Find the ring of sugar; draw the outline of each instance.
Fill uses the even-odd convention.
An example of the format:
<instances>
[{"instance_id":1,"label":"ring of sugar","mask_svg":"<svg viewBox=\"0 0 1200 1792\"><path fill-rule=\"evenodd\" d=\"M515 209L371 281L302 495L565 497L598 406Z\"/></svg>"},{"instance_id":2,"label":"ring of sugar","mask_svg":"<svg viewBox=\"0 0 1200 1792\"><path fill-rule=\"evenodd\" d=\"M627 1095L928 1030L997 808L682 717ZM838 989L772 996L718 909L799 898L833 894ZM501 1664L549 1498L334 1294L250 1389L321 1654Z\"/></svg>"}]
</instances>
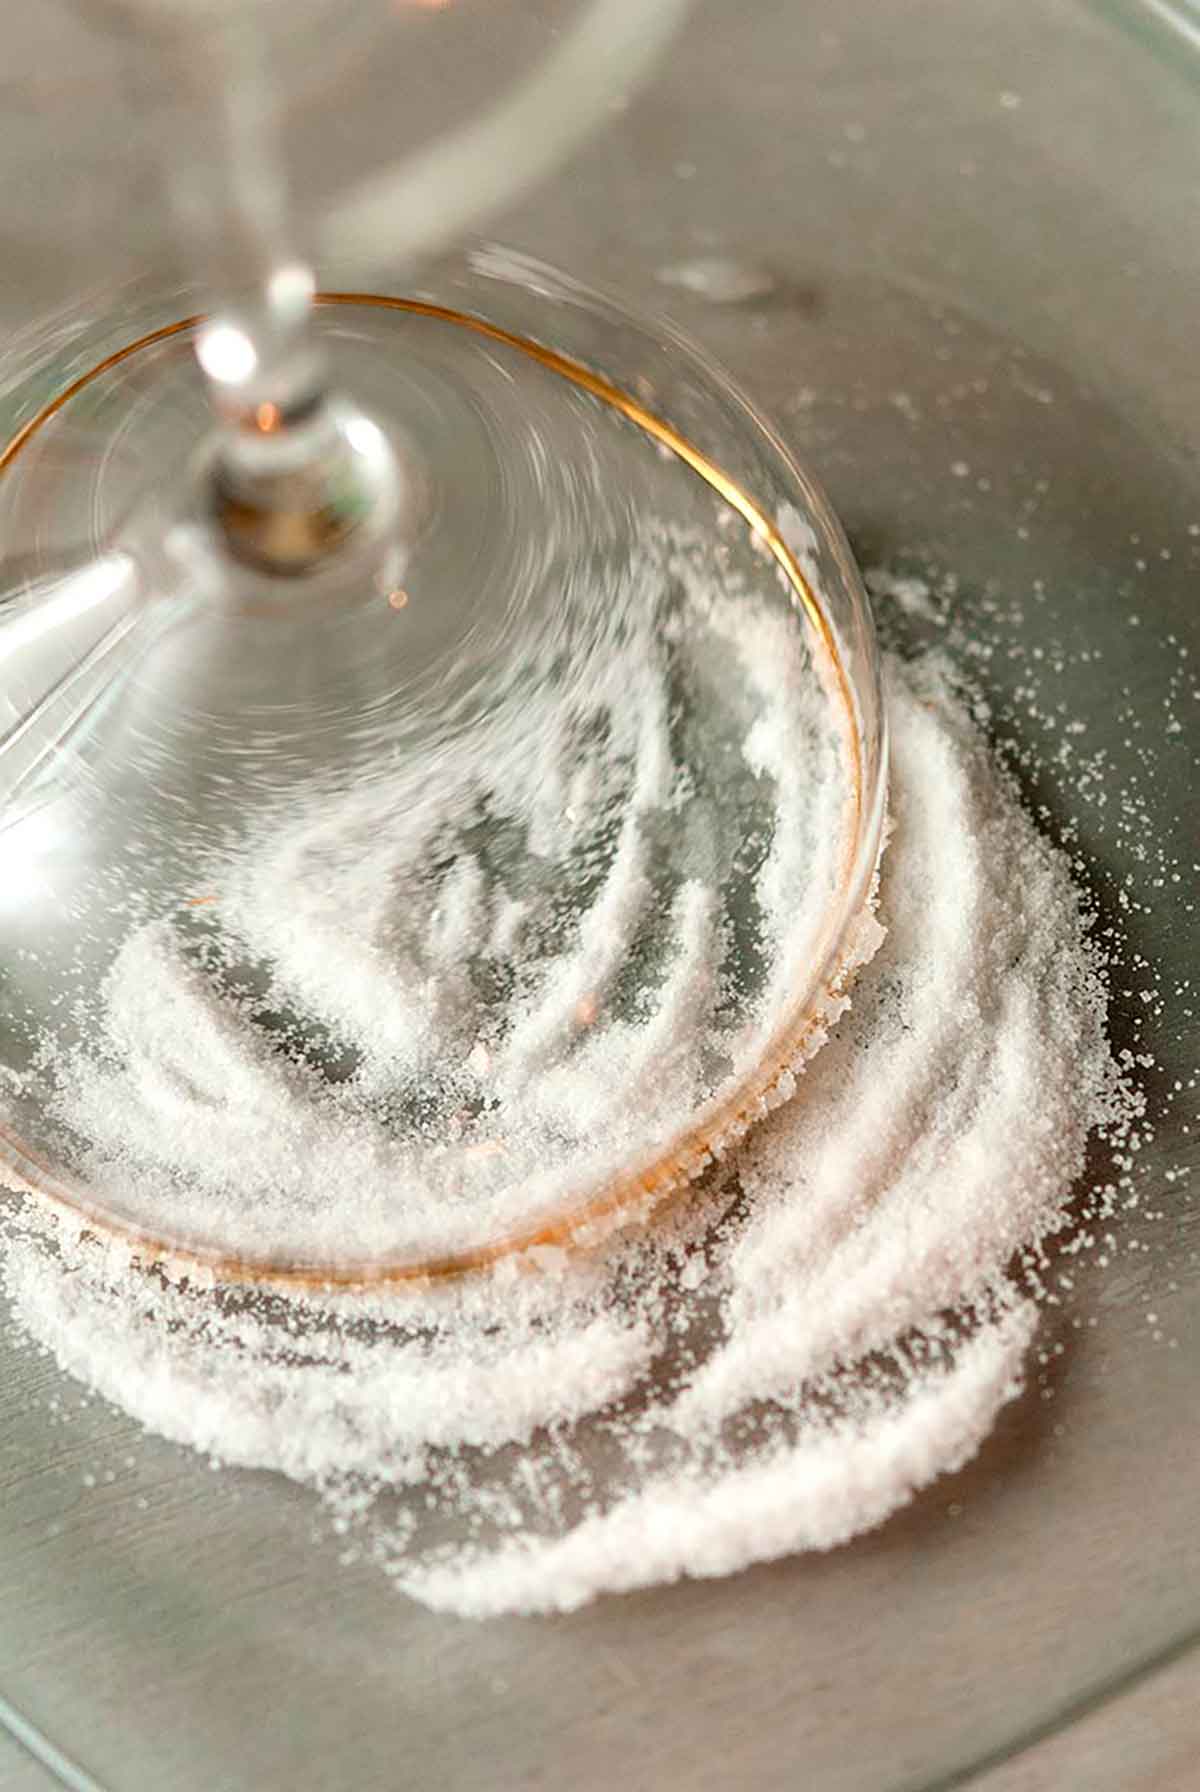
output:
<instances>
[{"instance_id":1,"label":"ring of sugar","mask_svg":"<svg viewBox=\"0 0 1200 1792\"><path fill-rule=\"evenodd\" d=\"M733 1090L709 1102L670 1145L648 1162L618 1174L585 1198L475 1247L435 1259L344 1263L318 1267L244 1257L177 1243L95 1208L84 1189L66 1182L0 1122L0 1151L6 1180L51 1205L70 1226L100 1233L140 1260L231 1282L299 1288L359 1288L421 1283L463 1274L538 1248L596 1244L615 1224L641 1219L660 1203L681 1193L773 1106L790 1094L794 1073L822 1044L828 1027L845 1006L845 990L873 948L870 908L883 832L883 802L867 787L855 691L836 633L816 588L777 524L735 480L678 431L608 379L576 360L487 320L431 301L355 292L321 292L315 302L324 306L375 306L463 328L518 352L617 411L694 472L744 521L760 548L775 561L810 629L815 665L838 718L848 761L849 787L838 874L839 902L832 905L817 951L815 977L770 1039L755 1068ZM0 476L47 423L94 381L145 349L192 331L204 320L195 313L153 330L114 351L70 383L19 429L0 452Z\"/></svg>"}]
</instances>

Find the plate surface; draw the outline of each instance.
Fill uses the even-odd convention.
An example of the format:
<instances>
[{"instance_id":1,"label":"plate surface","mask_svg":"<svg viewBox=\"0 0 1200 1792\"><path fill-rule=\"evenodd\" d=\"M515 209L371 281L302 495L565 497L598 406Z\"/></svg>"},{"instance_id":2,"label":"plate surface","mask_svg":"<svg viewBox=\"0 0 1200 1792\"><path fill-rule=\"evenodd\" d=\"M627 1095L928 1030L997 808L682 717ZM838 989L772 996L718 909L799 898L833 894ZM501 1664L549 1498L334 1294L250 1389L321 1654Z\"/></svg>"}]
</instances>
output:
<instances>
[{"instance_id":1,"label":"plate surface","mask_svg":"<svg viewBox=\"0 0 1200 1792\"><path fill-rule=\"evenodd\" d=\"M1200 264L1195 97L1183 71L1068 0L1018 10L987 0L953 16L931 0L879 0L870 8L760 0L749 28L736 8L701 8L658 81L587 155L496 229L497 234L651 308L667 308L750 388L829 490L863 562L958 584L946 607L993 655L976 666L994 701L997 734L1037 751L1027 784L1057 824L1074 817L1101 903L1159 975L1160 1012L1146 971L1117 980L1115 1032L1154 1051L1153 1100L1192 1077L1200 1052L1186 984L1200 961L1200 930L1189 884L1154 886L1159 848L1185 872L1197 856L1200 628L1200 410L1193 329ZM5 1343L0 1383L0 1687L106 1787L186 1792L287 1786L610 1787L898 1792L953 1784L1124 1681L1200 1629L1200 1431L1200 1213L1185 1174L1200 1158L1195 1091L1183 1089L1139 1163L1140 1211L1122 1220L1109 1266L1081 1259L1039 1342L1063 1351L1011 1409L978 1460L874 1535L832 1555L600 1603L568 1619L467 1626L404 1605L367 1565L342 1566L305 1493L267 1477L217 1474L81 1397L49 1364ZM1079 765L1054 764L1067 720L1106 762L1104 806L1081 794ZM7 314L21 320L21 292L7 286Z\"/></svg>"}]
</instances>

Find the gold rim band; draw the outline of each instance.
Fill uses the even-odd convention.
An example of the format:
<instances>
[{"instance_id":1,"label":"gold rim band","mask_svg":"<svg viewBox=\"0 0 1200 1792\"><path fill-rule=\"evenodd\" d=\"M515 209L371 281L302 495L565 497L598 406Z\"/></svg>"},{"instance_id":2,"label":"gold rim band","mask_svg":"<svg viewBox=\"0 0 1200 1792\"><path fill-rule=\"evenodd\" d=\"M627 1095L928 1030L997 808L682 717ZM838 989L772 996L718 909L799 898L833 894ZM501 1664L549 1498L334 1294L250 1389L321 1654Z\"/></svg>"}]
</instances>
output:
<instances>
[{"instance_id":1,"label":"gold rim band","mask_svg":"<svg viewBox=\"0 0 1200 1792\"><path fill-rule=\"evenodd\" d=\"M59 1209L72 1223L117 1240L147 1261L195 1267L219 1281L312 1289L363 1289L435 1281L487 1267L501 1259L538 1248L581 1242L620 1215L631 1214L686 1188L728 1144L745 1134L781 1077L795 1065L820 1017L814 1006L823 992L808 990L799 1011L777 1029L752 1074L651 1162L615 1177L579 1204L481 1245L439 1257L412 1261L308 1265L254 1259L161 1238L127 1221L91 1208L84 1193L70 1190L47 1165L0 1125L0 1140L25 1189ZM845 719L851 786L839 887L846 887L856 858L864 814L862 751L851 685L834 630L805 573L774 522L733 479L675 429L613 383L576 360L472 314L429 301L357 292L320 292L314 301L321 306L362 306L396 310L463 328L522 354L616 410L689 467L737 513L780 568L815 637ZM149 332L113 352L71 382L18 430L0 452L0 476L52 418L104 374L146 349L195 329L205 318L196 313ZM826 963L837 947L836 927L821 941ZM836 965L829 988L840 981Z\"/></svg>"}]
</instances>

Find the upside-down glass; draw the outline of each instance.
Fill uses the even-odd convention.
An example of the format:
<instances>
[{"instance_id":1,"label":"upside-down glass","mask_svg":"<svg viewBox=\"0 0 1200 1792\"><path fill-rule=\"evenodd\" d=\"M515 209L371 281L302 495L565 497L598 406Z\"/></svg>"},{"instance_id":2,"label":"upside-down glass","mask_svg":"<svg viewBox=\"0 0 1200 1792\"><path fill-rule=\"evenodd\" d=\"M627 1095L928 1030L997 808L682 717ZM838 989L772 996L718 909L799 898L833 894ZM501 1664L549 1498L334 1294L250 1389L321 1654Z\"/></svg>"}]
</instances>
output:
<instances>
[{"instance_id":1,"label":"upside-down glass","mask_svg":"<svg viewBox=\"0 0 1200 1792\"><path fill-rule=\"evenodd\" d=\"M203 280L198 292L127 293L117 317L67 317L8 381L16 432L0 452L0 522L11 571L0 618L6 728L0 743L0 813L5 831L3 1152L11 1177L99 1227L236 1276L358 1281L458 1270L519 1246L556 1241L679 1188L753 1116L802 1052L819 1003L841 978L879 845L886 761L870 620L852 560L822 496L723 377L669 329L645 325L545 268L496 253L432 264L445 233L579 132L616 70L637 69L678 9L659 8L649 34L618 0L588 6L497 108L481 96L498 18L448 9L438 69L468 119L356 185L348 168L369 138L353 132L298 187L324 267L345 280L385 259L421 284L320 292L290 244L264 44L299 85L308 16L191 0L187 6L116 8L117 24L139 26L176 103L166 158L175 215ZM729 733L756 716L733 651L705 667L662 660L692 821L670 823L679 796L646 798L640 778L581 822L567 802L547 823L509 788L481 790L479 765L547 754L561 729L576 730L553 772L579 787L579 704L592 704L584 734L616 725L591 689L640 629L652 656L669 636L681 556L690 588L731 596L781 623L818 710L843 792L792 874L788 941L770 958L747 863L798 822L769 778L728 778ZM304 1193L296 1162L248 1189L240 1221L203 1192L218 1113L233 1115L226 1154L250 1163L257 1104L230 1094L229 1067L197 1093L194 1040L145 1084L141 1047L119 1042L124 1096L154 1124L144 1162L68 1108L87 1040L105 1034L105 1005L140 976L202 980L225 1028L254 1010L244 1049L307 1065L333 1157ZM680 915L702 881L716 903L703 958L718 966L705 1072L647 1109L638 1087L671 1056L660 1043L690 1001L672 974ZM602 1122L577 1132L571 1098L535 1132L525 1121L555 1074L584 1076L611 1046L621 1063ZM413 812L425 831L378 870L391 908L377 938L350 801L398 841ZM466 997L437 953L442 910L465 880L483 880ZM363 1189L350 1141L386 1165L373 1218L342 1218L338 1183ZM352 10L330 75L354 93L367 48L386 51ZM318 919L336 903L339 936L363 934L330 988ZM390 988L398 1021L346 1010L345 989L363 979ZM251 862L274 883L249 927L234 898ZM303 964L276 936L308 902L313 930ZM519 942L488 948L502 906L522 914ZM135 972L130 954L154 937L174 967ZM172 1164L170 1139L196 1134L200 1158ZM385 1073L365 1066L385 1034L394 1052ZM306 874L290 847L302 811Z\"/></svg>"}]
</instances>

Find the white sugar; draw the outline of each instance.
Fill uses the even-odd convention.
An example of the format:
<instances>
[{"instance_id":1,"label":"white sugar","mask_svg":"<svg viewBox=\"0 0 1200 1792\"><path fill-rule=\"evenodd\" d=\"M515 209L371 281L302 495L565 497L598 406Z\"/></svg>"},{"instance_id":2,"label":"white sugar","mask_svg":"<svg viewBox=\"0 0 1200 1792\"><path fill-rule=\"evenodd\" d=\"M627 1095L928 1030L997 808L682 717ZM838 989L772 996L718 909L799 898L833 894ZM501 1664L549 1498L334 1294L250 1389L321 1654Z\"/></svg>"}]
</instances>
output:
<instances>
[{"instance_id":1,"label":"white sugar","mask_svg":"<svg viewBox=\"0 0 1200 1792\"><path fill-rule=\"evenodd\" d=\"M641 600L560 679L538 676L461 737L435 736L358 786L316 791L271 811L203 865L212 906L140 923L119 948L97 993L86 989L71 1019L83 1042L41 1042L47 1109L79 1148L75 1167L103 1206L152 1235L206 1245L214 1254L320 1263L464 1252L506 1230L533 1227L562 1202L657 1154L702 1110L730 1097L814 975L854 806L840 730L793 609L756 600L731 577L719 593L696 545L674 538L644 551Z\"/></svg>"},{"instance_id":2,"label":"white sugar","mask_svg":"<svg viewBox=\"0 0 1200 1792\"><path fill-rule=\"evenodd\" d=\"M405 1590L432 1607L478 1617L518 1611L570 1610L603 1592L624 1591L664 1581L729 1574L753 1562L803 1550L827 1550L878 1524L936 1475L958 1468L978 1450L999 1408L1019 1390L1021 1361L1033 1330L1032 1310L1016 1312L963 1349L951 1370L913 1381L904 1400L867 1422L846 1422L815 1433L802 1443L764 1449L736 1469L706 1478L680 1476L649 1486L549 1543L522 1536L487 1553L470 1551L399 1575Z\"/></svg>"},{"instance_id":3,"label":"white sugar","mask_svg":"<svg viewBox=\"0 0 1200 1792\"><path fill-rule=\"evenodd\" d=\"M808 1062L782 1079L773 1111L669 1208L587 1249L537 1251L480 1276L391 1294L268 1296L141 1264L27 1203L10 1220L3 1276L16 1321L79 1380L157 1432L232 1466L271 1469L317 1488L337 1530L358 1526L399 1589L460 1616L573 1608L600 1594L841 1545L968 1460L1020 1386L1038 1320L1031 1252L1064 1226L1095 1131L1135 1154L1137 1104L1107 1046L1106 972L1066 863L1027 818L935 657L886 665L892 753L889 838L875 905L857 920L854 991L826 1002ZM502 752L449 737L389 778L287 810L203 868L218 898L209 957L170 917L135 926L108 971L83 1045L46 1043L59 1120L89 1145L85 1174L118 1214L182 1235L199 1212L205 1234L236 1250L329 1258L454 1248L543 1210L625 1152L652 1148L753 1062L819 947L840 862L848 792L839 738L793 621L716 582L676 540L636 572L658 599L628 608L565 702L535 678L516 697ZM899 614L950 631L931 582L879 572L871 588ZM336 1078L263 1027L262 1011L293 1011L347 1062ZM687 706L719 722L713 763L698 763L678 733ZM734 988L732 942L750 906L761 978ZM780 522L811 580L820 581L816 541L795 512ZM514 847L500 868L474 842L482 814ZM433 1118L399 1125L399 1092L420 1090ZM549 926L565 884L587 893L558 931ZM630 940L649 966L630 986ZM510 975L500 1008L479 997Z\"/></svg>"},{"instance_id":4,"label":"white sugar","mask_svg":"<svg viewBox=\"0 0 1200 1792\"><path fill-rule=\"evenodd\" d=\"M86 1239L59 1234L31 1205L10 1241L5 1278L17 1320L75 1376L155 1429L227 1463L272 1468L319 1488L339 1529L359 1525L395 1583L426 1604L467 1615L569 1609L602 1592L731 1570L793 1550L831 1548L883 1520L934 1478L965 1463L1018 1388L1038 1317L1013 1255L1061 1227L1094 1129L1122 1136L1135 1110L1105 1043L1105 978L1064 859L1036 833L933 660L886 669L893 746L892 825L874 916L862 920L860 977L825 1046L796 1079L794 1095L672 1208L591 1252L545 1252L487 1275L408 1294L287 1299L171 1283ZM328 1191L370 1179L389 1148L368 1113L329 1132L311 1071L249 1050L246 1019L160 953L153 930L130 947L154 968L155 1005L143 1013L144 977L112 987L108 1066L94 1061L75 1091L96 1138L173 1126L159 1156L198 1170L207 1151L267 1189L303 1156ZM575 1140L621 1125L631 1086L671 1105L699 1074L684 1059L714 1001L714 891L695 876L676 885L658 1004L562 1061L550 1048L567 1015L607 982L608 905L635 899L648 862L635 827L616 849L631 861L579 935L578 954L538 987L520 1044L462 1036L464 1075L502 1086L519 1050L542 1066L523 1097L536 1134L572 1111ZM521 930L520 900L488 902L468 861L444 890L433 924L446 962L478 933ZM746 759L787 798L786 722L746 717ZM779 832L763 869L768 908L785 901L795 843ZM344 1011L368 1028L369 983L360 965L341 986ZM637 764L659 799L673 776L656 747ZM336 912L296 914L298 949L306 927L333 940ZM131 1109L118 1069L138 1062L145 1112ZM349 1207L371 1243L371 1207ZM330 959L329 998L345 967Z\"/></svg>"}]
</instances>

